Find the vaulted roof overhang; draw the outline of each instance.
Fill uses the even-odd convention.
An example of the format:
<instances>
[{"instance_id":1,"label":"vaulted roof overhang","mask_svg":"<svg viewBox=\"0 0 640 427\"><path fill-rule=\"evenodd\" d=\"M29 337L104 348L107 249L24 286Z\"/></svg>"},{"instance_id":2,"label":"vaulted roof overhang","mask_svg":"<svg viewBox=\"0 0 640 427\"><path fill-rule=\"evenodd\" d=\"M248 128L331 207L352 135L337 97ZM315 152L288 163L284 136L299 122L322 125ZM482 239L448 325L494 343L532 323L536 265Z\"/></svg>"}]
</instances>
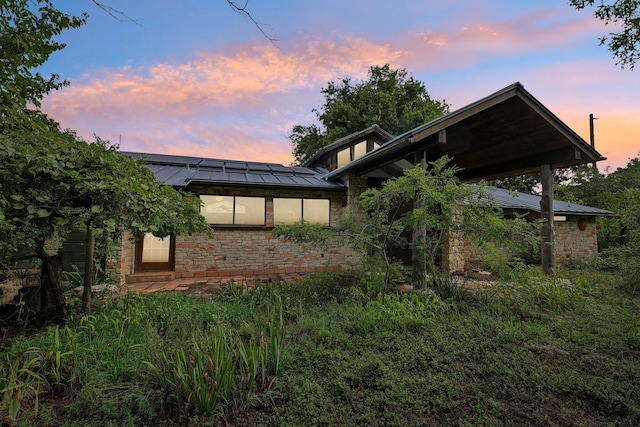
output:
<instances>
[{"instance_id":1,"label":"vaulted roof overhang","mask_svg":"<svg viewBox=\"0 0 640 427\"><path fill-rule=\"evenodd\" d=\"M424 155L428 161L447 155L452 158L451 164L457 168L459 178L466 183L539 172L542 164L550 164L552 169L595 162L604 159L600 154L529 93L520 83L515 83L483 99L412 130L397 137L381 147L326 175L326 180L337 180L346 173L365 174L402 160L416 164Z\"/></svg>"}]
</instances>

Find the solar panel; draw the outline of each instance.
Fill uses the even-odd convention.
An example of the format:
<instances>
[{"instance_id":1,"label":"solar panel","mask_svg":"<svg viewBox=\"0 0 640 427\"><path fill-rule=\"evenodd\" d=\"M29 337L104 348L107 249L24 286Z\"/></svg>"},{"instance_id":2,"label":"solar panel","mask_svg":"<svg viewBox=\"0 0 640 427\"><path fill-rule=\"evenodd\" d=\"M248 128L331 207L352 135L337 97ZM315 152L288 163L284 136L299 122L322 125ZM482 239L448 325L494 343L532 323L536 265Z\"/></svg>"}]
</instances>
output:
<instances>
[{"instance_id":1,"label":"solar panel","mask_svg":"<svg viewBox=\"0 0 640 427\"><path fill-rule=\"evenodd\" d=\"M224 161L215 159L203 159L200 163L199 165L205 167L218 168L222 168L224 165Z\"/></svg>"},{"instance_id":2,"label":"solar panel","mask_svg":"<svg viewBox=\"0 0 640 427\"><path fill-rule=\"evenodd\" d=\"M293 169L291 167L287 167L280 165L275 165L275 164L270 166L272 171L276 173L289 173L293 172Z\"/></svg>"},{"instance_id":3,"label":"solar panel","mask_svg":"<svg viewBox=\"0 0 640 427\"><path fill-rule=\"evenodd\" d=\"M315 172L307 168L301 167L294 167L292 168L296 175L315 175Z\"/></svg>"},{"instance_id":4,"label":"solar panel","mask_svg":"<svg viewBox=\"0 0 640 427\"><path fill-rule=\"evenodd\" d=\"M255 172L271 172L271 170L270 166L266 164L254 163L248 163L248 167L250 171Z\"/></svg>"},{"instance_id":5,"label":"solar panel","mask_svg":"<svg viewBox=\"0 0 640 427\"><path fill-rule=\"evenodd\" d=\"M224 165L226 170L237 170L246 171L247 169L247 164L244 162L238 162L228 161L224 163Z\"/></svg>"}]
</instances>

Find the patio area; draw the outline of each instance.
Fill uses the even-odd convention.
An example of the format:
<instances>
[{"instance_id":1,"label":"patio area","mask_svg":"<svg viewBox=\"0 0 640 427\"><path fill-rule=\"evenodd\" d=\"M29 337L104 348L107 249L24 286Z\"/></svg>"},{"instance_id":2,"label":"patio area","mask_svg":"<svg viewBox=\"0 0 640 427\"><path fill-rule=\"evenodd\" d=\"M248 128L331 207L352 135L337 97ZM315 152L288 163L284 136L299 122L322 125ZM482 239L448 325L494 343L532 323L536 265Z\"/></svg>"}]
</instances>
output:
<instances>
[{"instance_id":1,"label":"patio area","mask_svg":"<svg viewBox=\"0 0 640 427\"><path fill-rule=\"evenodd\" d=\"M183 292L191 294L209 294L221 292L230 282L240 286L246 291L257 285L278 282L295 283L300 281L304 278L301 274L293 273L288 274L280 274L273 276L233 276L204 278L176 279L168 281L158 281L140 282L122 285L126 290L146 294L157 292Z\"/></svg>"}]
</instances>

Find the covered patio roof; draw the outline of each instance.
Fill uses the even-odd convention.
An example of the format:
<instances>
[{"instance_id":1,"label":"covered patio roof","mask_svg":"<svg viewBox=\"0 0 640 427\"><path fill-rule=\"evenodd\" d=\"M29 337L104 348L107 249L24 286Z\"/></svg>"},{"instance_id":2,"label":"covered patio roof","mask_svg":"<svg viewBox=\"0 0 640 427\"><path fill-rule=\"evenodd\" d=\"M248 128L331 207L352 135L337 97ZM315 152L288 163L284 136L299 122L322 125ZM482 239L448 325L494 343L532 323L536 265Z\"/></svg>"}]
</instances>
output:
<instances>
[{"instance_id":1,"label":"covered patio roof","mask_svg":"<svg viewBox=\"0 0 640 427\"><path fill-rule=\"evenodd\" d=\"M326 175L326 180L337 180L346 173L365 174L403 159L415 164L424 152L428 161L447 155L452 158L452 166L459 168L458 177L465 182L495 179L538 172L542 164L550 164L552 169L590 163L605 159L597 151L536 99L519 83L515 83L487 97L414 129L399 136L377 149Z\"/></svg>"}]
</instances>

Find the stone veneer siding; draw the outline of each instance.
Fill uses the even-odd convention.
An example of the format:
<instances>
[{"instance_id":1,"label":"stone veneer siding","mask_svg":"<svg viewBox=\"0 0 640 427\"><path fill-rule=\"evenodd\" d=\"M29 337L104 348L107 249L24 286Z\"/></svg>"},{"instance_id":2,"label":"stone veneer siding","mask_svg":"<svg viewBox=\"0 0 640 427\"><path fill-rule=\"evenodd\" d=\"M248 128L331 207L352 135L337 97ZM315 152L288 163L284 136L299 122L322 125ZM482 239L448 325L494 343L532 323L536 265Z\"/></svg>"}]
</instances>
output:
<instances>
[{"instance_id":1,"label":"stone veneer siding","mask_svg":"<svg viewBox=\"0 0 640 427\"><path fill-rule=\"evenodd\" d=\"M249 276L272 275L291 273L308 273L321 270L333 271L353 266L361 263L362 255L342 241L320 247L313 244L298 244L272 234L273 220L273 197L330 198L330 225L337 225L347 197L344 192L305 192L282 189L219 188L195 187L192 191L201 194L261 196L266 198L266 226L219 226L213 228L213 238L203 234L175 236L175 266L174 275L175 279L227 276ZM109 259L109 271L118 271L122 282L127 282L127 276L135 273L135 246L126 235L121 250Z\"/></svg>"},{"instance_id":2,"label":"stone veneer siding","mask_svg":"<svg viewBox=\"0 0 640 427\"><path fill-rule=\"evenodd\" d=\"M596 222L594 217L567 217L567 221L559 222L554 222L555 244L555 255L557 264L564 264L572 260L584 259L596 256L598 252ZM579 225L580 219L583 219L584 230L580 230Z\"/></svg>"},{"instance_id":3,"label":"stone veneer siding","mask_svg":"<svg viewBox=\"0 0 640 427\"><path fill-rule=\"evenodd\" d=\"M594 217L567 216L567 221L554 221L555 260L557 264L565 264L572 260L584 259L596 256L598 252L596 222ZM459 272L473 268L483 255L481 250L477 247L469 237L458 237L450 241L448 246L443 251L443 270L451 272ZM580 220L583 220L584 230L580 230L579 225Z\"/></svg>"}]
</instances>

